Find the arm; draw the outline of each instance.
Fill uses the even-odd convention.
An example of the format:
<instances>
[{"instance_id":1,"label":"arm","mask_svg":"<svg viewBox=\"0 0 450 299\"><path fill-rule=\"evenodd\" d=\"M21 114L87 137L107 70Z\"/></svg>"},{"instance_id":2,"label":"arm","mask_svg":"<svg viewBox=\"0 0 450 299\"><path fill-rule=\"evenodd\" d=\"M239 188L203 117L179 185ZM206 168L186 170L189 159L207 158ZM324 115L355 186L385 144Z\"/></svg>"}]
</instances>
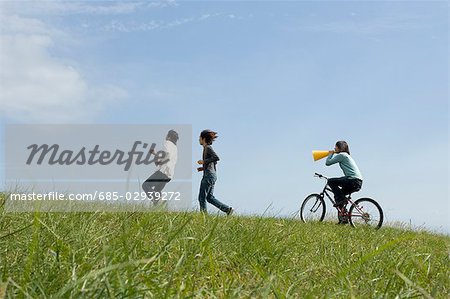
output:
<instances>
[{"instance_id":1,"label":"arm","mask_svg":"<svg viewBox=\"0 0 450 299\"><path fill-rule=\"evenodd\" d=\"M170 153L168 143L169 141L166 140L164 144L164 148L163 150L165 154L164 158L166 162L167 161L170 160Z\"/></svg>"},{"instance_id":2,"label":"arm","mask_svg":"<svg viewBox=\"0 0 450 299\"><path fill-rule=\"evenodd\" d=\"M330 153L327 158L326 161L326 166L329 166L342 161L342 155L331 153Z\"/></svg>"},{"instance_id":3,"label":"arm","mask_svg":"<svg viewBox=\"0 0 450 299\"><path fill-rule=\"evenodd\" d=\"M153 153L155 156L154 161L155 159L155 165L159 166L164 164L168 162L170 159L170 153L167 146L167 140L164 144L163 148L164 149L157 152L156 153L153 149Z\"/></svg>"},{"instance_id":4,"label":"arm","mask_svg":"<svg viewBox=\"0 0 450 299\"><path fill-rule=\"evenodd\" d=\"M212 148L213 147L208 146L206 149L206 151L207 151L205 156L210 156L203 161L204 163L205 164L219 161L220 160L218 156Z\"/></svg>"}]
</instances>

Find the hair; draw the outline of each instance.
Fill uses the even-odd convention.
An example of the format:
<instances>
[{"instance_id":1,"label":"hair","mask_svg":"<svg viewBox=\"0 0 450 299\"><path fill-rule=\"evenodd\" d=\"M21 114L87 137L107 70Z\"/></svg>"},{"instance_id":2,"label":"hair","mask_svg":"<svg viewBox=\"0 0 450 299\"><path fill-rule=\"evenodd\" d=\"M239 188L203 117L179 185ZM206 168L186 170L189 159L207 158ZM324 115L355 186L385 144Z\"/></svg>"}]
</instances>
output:
<instances>
[{"instance_id":1,"label":"hair","mask_svg":"<svg viewBox=\"0 0 450 299\"><path fill-rule=\"evenodd\" d=\"M218 136L216 132L209 130L203 130L200 135L201 138L206 140L204 141L209 145L213 143Z\"/></svg>"},{"instance_id":2,"label":"hair","mask_svg":"<svg viewBox=\"0 0 450 299\"><path fill-rule=\"evenodd\" d=\"M345 152L349 154L350 156L350 152L349 147L346 141L338 141L336 142L336 146L340 151L341 152Z\"/></svg>"},{"instance_id":3,"label":"hair","mask_svg":"<svg viewBox=\"0 0 450 299\"><path fill-rule=\"evenodd\" d=\"M169 132L168 130L168 133L166 137L166 140L168 140L172 142L176 145L179 138L179 137L178 133L174 130L170 130Z\"/></svg>"}]
</instances>

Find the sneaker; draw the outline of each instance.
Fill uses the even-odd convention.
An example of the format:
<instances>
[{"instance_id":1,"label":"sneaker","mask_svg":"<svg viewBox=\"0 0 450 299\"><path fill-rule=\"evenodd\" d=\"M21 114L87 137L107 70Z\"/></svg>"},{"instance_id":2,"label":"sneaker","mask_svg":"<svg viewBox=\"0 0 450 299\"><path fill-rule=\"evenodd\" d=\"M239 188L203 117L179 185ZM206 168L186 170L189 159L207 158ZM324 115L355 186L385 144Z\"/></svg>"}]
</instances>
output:
<instances>
[{"instance_id":1,"label":"sneaker","mask_svg":"<svg viewBox=\"0 0 450 299\"><path fill-rule=\"evenodd\" d=\"M338 213L338 220L339 220L338 224L349 224L349 220L348 213L347 209L344 207L345 208L341 208L341 209Z\"/></svg>"},{"instance_id":2,"label":"sneaker","mask_svg":"<svg viewBox=\"0 0 450 299\"><path fill-rule=\"evenodd\" d=\"M341 217L343 218L339 220L339 224L349 224L349 222L348 217L344 216L345 217Z\"/></svg>"},{"instance_id":3,"label":"sneaker","mask_svg":"<svg viewBox=\"0 0 450 299\"><path fill-rule=\"evenodd\" d=\"M226 212L227 215L232 215L234 211L235 210L231 207L230 206Z\"/></svg>"},{"instance_id":4,"label":"sneaker","mask_svg":"<svg viewBox=\"0 0 450 299\"><path fill-rule=\"evenodd\" d=\"M336 224L349 224L348 216L342 216L338 215L338 223Z\"/></svg>"},{"instance_id":5,"label":"sneaker","mask_svg":"<svg viewBox=\"0 0 450 299\"><path fill-rule=\"evenodd\" d=\"M337 223L335 224L338 225L344 225L349 224L348 220L341 221L341 220Z\"/></svg>"}]
</instances>

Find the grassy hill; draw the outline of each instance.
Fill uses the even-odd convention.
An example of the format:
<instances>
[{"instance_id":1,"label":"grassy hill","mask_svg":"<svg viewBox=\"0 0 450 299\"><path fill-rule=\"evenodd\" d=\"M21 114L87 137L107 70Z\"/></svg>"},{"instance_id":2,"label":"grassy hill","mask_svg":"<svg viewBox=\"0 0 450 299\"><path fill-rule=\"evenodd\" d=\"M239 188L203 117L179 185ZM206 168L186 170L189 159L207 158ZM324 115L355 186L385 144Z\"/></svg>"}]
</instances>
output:
<instances>
[{"instance_id":1,"label":"grassy hill","mask_svg":"<svg viewBox=\"0 0 450 299\"><path fill-rule=\"evenodd\" d=\"M6 213L0 207L0 298L33 297L93 298L98 297L171 297L226 298L241 297L272 298L295 297L318 298L322 297L391 298L423 297L448 298L450 285L449 237L386 227L376 231L340 226L329 223L305 224L295 220L260 217L238 217L204 216L198 213Z\"/></svg>"}]
</instances>

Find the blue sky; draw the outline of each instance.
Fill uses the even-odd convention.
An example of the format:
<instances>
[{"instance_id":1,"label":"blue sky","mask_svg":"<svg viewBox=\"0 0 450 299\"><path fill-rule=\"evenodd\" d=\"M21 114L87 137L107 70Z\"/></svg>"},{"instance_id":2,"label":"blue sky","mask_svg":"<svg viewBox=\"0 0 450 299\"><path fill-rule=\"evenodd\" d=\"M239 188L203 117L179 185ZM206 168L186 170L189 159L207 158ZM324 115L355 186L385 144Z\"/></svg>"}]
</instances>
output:
<instances>
[{"instance_id":1,"label":"blue sky","mask_svg":"<svg viewBox=\"0 0 450 299\"><path fill-rule=\"evenodd\" d=\"M233 206L240 214L260 214L291 215L307 194L319 191L322 186L312 175L317 171L333 176L341 175L339 167L326 168L323 161L313 162L311 156L312 149L331 149L337 140L346 139L365 179L363 189L357 194L374 197L382 204L388 220L449 232L449 93L448 2L330 2L220 1L100 2L1 2L1 30L0 59L2 126L7 123L133 123L192 124L194 132L194 162L202 155L196 136L201 129L212 128L221 135L214 146L221 158L216 189L216 197ZM193 173L193 206L197 205L196 198L200 175Z\"/></svg>"}]
</instances>

